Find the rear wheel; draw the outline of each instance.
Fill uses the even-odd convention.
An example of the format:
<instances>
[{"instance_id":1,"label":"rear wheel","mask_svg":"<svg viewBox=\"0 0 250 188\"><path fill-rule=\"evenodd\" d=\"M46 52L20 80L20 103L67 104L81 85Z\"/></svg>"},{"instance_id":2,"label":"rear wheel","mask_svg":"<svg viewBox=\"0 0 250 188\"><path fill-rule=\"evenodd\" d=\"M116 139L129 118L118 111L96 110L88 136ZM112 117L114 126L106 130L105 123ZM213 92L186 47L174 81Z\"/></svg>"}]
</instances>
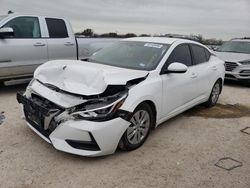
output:
<instances>
[{"instance_id":1,"label":"rear wheel","mask_svg":"<svg viewBox=\"0 0 250 188\"><path fill-rule=\"evenodd\" d=\"M208 100L205 104L205 106L210 107L211 107L215 106L218 100L220 93L221 93L222 85L220 80L217 80L212 89L210 96Z\"/></svg>"},{"instance_id":2,"label":"rear wheel","mask_svg":"<svg viewBox=\"0 0 250 188\"><path fill-rule=\"evenodd\" d=\"M144 143L148 136L151 128L154 122L154 119L152 110L148 104L147 103L143 103L137 107L133 113L133 114L130 120L131 123L123 135L119 143L119 147L124 150L130 151L138 148Z\"/></svg>"}]
</instances>

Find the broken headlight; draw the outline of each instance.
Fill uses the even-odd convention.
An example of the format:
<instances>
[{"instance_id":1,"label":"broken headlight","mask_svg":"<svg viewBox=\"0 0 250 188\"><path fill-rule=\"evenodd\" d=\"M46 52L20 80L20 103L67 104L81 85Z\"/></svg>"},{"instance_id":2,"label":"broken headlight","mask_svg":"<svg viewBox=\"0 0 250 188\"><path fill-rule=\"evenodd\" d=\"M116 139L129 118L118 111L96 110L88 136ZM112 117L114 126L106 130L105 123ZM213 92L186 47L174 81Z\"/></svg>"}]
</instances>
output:
<instances>
[{"instance_id":1,"label":"broken headlight","mask_svg":"<svg viewBox=\"0 0 250 188\"><path fill-rule=\"evenodd\" d=\"M83 104L76 107L75 108L73 113L71 113L71 115L74 119L78 119L93 120L104 119L108 116L114 115L116 111L121 107L125 100L127 96L127 93L124 93L126 94L111 97L107 97L99 99L91 100Z\"/></svg>"}]
</instances>

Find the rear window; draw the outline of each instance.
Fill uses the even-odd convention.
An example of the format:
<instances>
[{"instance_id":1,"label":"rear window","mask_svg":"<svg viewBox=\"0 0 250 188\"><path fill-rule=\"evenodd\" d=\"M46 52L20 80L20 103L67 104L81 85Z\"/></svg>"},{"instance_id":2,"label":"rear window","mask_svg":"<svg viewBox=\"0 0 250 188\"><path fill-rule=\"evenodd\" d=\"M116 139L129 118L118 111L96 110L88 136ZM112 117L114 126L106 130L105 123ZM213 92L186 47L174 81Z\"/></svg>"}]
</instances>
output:
<instances>
[{"instance_id":1,"label":"rear window","mask_svg":"<svg viewBox=\"0 0 250 188\"><path fill-rule=\"evenodd\" d=\"M51 18L47 18L45 19L47 24L49 35L50 38L67 38L68 36L67 28L65 23L64 20L60 19Z\"/></svg>"},{"instance_id":2,"label":"rear window","mask_svg":"<svg viewBox=\"0 0 250 188\"><path fill-rule=\"evenodd\" d=\"M196 45L191 45L193 53L193 57L194 57L195 64L200 64L206 62L207 62L207 56L204 48L200 46Z\"/></svg>"}]
</instances>

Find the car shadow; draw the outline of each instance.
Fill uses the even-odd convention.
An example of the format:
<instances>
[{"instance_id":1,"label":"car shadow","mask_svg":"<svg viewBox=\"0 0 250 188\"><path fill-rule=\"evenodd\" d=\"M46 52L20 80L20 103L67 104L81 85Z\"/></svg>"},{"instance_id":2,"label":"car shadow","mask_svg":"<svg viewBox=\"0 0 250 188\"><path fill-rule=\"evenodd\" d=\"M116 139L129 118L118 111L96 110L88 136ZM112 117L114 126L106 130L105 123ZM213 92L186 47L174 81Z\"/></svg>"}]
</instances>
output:
<instances>
[{"instance_id":1,"label":"car shadow","mask_svg":"<svg viewBox=\"0 0 250 188\"><path fill-rule=\"evenodd\" d=\"M0 84L0 94L11 94L19 92L24 92L28 84L22 84L18 85L6 86L2 84Z\"/></svg>"},{"instance_id":2,"label":"car shadow","mask_svg":"<svg viewBox=\"0 0 250 188\"><path fill-rule=\"evenodd\" d=\"M229 86L241 88L244 87L250 87L250 83L248 83L240 81L229 80L225 80L224 83L224 85Z\"/></svg>"}]
</instances>

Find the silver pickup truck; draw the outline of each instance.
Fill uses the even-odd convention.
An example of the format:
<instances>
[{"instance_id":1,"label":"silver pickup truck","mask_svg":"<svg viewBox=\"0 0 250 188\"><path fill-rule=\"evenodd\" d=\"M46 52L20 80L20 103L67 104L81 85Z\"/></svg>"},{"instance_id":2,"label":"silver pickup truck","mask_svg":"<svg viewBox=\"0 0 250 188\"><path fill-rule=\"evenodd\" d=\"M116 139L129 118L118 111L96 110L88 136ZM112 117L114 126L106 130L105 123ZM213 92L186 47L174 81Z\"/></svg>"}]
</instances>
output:
<instances>
[{"instance_id":1,"label":"silver pickup truck","mask_svg":"<svg viewBox=\"0 0 250 188\"><path fill-rule=\"evenodd\" d=\"M100 49L120 39L86 38L76 38L74 34L70 23L67 19L55 17L31 15L10 14L12 15L0 16L0 82L2 82L6 85L18 84L24 82L29 79L29 77L33 75L34 70L40 65L50 60L61 59L79 59L77 60L85 59Z\"/></svg>"}]
</instances>

